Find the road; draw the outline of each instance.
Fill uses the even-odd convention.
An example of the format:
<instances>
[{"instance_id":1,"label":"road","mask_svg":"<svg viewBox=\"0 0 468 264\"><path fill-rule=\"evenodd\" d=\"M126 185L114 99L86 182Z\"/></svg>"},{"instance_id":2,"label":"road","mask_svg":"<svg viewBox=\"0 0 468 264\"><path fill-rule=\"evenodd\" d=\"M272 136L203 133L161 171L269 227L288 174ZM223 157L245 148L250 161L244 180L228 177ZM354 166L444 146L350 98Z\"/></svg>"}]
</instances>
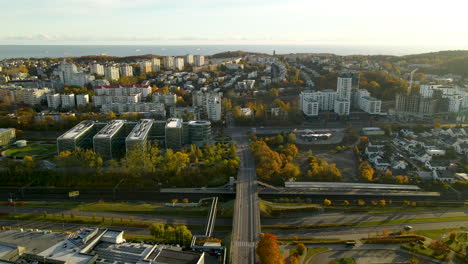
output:
<instances>
[{"instance_id":1,"label":"road","mask_svg":"<svg viewBox=\"0 0 468 264\"><path fill-rule=\"evenodd\" d=\"M237 144L238 154L240 158L241 162L237 179L236 190L236 198L233 221L233 228L231 246L231 263L236 264L252 264L256 262L256 258L255 247L260 235L260 219L258 205L258 197L256 185L256 174L254 160L245 134L239 131L235 131L230 135Z\"/></svg>"}]
</instances>

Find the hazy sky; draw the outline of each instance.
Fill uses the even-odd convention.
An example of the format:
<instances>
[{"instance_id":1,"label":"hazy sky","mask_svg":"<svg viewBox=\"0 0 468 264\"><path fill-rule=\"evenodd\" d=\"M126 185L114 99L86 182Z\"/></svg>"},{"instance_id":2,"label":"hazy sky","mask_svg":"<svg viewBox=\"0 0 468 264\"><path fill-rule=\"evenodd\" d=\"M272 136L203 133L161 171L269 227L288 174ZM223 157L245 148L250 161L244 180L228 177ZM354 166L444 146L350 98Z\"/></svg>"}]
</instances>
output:
<instances>
[{"instance_id":1,"label":"hazy sky","mask_svg":"<svg viewBox=\"0 0 468 264\"><path fill-rule=\"evenodd\" d=\"M426 0L394 0L388 1L368 0L185 0L0 0L1 16L0 44L209 44L324 44L347 45L391 45L400 46L409 45L442 46L448 48L468 48L468 20L466 14L468 3L463 0L446 0L442 1Z\"/></svg>"}]
</instances>

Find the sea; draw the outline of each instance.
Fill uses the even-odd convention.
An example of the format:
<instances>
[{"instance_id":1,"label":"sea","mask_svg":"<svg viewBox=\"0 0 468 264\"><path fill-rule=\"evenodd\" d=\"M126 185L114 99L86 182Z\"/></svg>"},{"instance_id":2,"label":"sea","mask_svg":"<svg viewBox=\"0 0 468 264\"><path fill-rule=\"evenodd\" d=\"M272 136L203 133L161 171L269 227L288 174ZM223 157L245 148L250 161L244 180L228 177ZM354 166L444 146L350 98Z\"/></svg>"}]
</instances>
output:
<instances>
[{"instance_id":1,"label":"sea","mask_svg":"<svg viewBox=\"0 0 468 264\"><path fill-rule=\"evenodd\" d=\"M0 59L15 58L42 58L47 57L51 58L72 57L91 55L126 56L130 56L151 54L165 56L179 56L187 54L212 55L220 52L241 50L244 51L271 54L275 51L278 54L303 53L332 53L338 55L397 55L397 56L453 49L468 49L468 45L459 47L417 46L389 46L325 45L0 45Z\"/></svg>"}]
</instances>

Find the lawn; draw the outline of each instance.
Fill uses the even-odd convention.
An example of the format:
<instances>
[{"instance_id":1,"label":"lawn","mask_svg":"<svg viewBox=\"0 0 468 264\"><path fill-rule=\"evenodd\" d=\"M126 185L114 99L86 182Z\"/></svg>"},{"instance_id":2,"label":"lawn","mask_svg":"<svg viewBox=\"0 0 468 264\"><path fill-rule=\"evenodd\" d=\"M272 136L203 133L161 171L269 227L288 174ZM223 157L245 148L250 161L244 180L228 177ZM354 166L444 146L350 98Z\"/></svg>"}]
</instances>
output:
<instances>
[{"instance_id":1,"label":"lawn","mask_svg":"<svg viewBox=\"0 0 468 264\"><path fill-rule=\"evenodd\" d=\"M414 231L414 234L423 236L428 237L432 239L438 239L444 235L453 231L458 231L463 229L457 228L453 228L455 229L443 229L425 230L418 230Z\"/></svg>"},{"instance_id":2,"label":"lawn","mask_svg":"<svg viewBox=\"0 0 468 264\"><path fill-rule=\"evenodd\" d=\"M328 248L307 248L306 256L305 257L303 263L308 263L309 259L310 259L315 255L328 250Z\"/></svg>"},{"instance_id":3,"label":"lawn","mask_svg":"<svg viewBox=\"0 0 468 264\"><path fill-rule=\"evenodd\" d=\"M52 145L32 144L26 147L12 148L6 151L5 152L6 155L18 158L23 158L26 156L33 156L40 155L55 154L56 152L56 145Z\"/></svg>"},{"instance_id":4,"label":"lawn","mask_svg":"<svg viewBox=\"0 0 468 264\"><path fill-rule=\"evenodd\" d=\"M417 253L423 255L440 260L446 260L448 257L448 255L442 255L436 256L434 255L434 251L426 246L421 245L417 244L412 245L408 244L404 244L400 247L411 252Z\"/></svg>"}]
</instances>

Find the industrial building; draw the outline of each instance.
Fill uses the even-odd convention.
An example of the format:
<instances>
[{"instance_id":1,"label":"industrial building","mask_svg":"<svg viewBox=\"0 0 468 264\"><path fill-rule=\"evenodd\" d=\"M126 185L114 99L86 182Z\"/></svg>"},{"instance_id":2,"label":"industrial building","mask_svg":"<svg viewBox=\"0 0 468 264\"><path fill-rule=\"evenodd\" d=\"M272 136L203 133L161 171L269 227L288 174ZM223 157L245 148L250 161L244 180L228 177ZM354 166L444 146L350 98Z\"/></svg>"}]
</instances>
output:
<instances>
[{"instance_id":1,"label":"industrial building","mask_svg":"<svg viewBox=\"0 0 468 264\"><path fill-rule=\"evenodd\" d=\"M10 144L14 142L16 137L15 129L13 128L0 128L0 146L5 146Z\"/></svg>"},{"instance_id":2,"label":"industrial building","mask_svg":"<svg viewBox=\"0 0 468 264\"><path fill-rule=\"evenodd\" d=\"M123 157L125 152L125 130L124 128L125 124L125 120L114 120L111 121L93 137L93 147L95 152L101 156L104 160L108 160Z\"/></svg>"},{"instance_id":3,"label":"industrial building","mask_svg":"<svg viewBox=\"0 0 468 264\"><path fill-rule=\"evenodd\" d=\"M57 149L59 153L66 151L75 151L79 148L86 149L91 149L93 146L93 137L97 132L94 121L85 120L81 122L77 125L69 130L61 136L57 138Z\"/></svg>"}]
</instances>

